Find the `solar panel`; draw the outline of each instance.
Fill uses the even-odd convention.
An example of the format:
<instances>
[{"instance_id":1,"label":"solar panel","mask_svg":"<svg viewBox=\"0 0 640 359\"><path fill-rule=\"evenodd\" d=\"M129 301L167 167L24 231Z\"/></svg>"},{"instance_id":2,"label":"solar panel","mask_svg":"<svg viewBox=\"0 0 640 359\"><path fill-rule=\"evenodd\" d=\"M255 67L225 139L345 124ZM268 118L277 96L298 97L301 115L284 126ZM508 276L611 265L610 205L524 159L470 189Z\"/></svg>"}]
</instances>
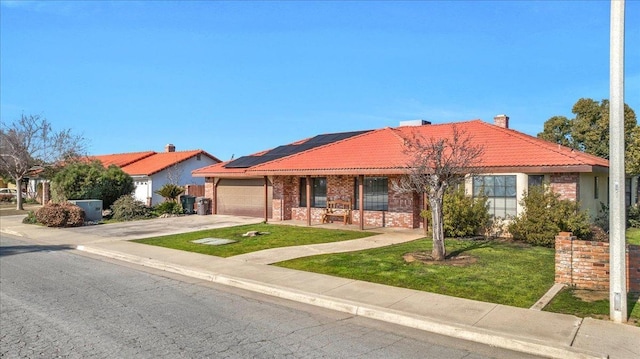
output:
<instances>
[{"instance_id":1,"label":"solar panel","mask_svg":"<svg viewBox=\"0 0 640 359\"><path fill-rule=\"evenodd\" d=\"M318 135L300 144L292 144L279 146L269 151L262 155L257 156L253 155L239 157L238 159L232 161L223 167L228 168L248 168L277 159L285 157L311 149L317 147L335 142L355 136L364 133L371 131L369 129L364 131L358 131L338 133Z\"/></svg>"}]
</instances>

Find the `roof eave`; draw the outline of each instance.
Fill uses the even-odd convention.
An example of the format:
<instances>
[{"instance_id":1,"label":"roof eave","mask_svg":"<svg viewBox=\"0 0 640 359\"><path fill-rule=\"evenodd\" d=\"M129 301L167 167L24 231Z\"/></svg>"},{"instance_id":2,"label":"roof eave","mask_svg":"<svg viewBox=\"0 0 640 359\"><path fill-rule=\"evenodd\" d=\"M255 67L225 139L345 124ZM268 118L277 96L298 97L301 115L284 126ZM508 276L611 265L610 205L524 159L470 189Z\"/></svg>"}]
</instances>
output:
<instances>
[{"instance_id":1,"label":"roof eave","mask_svg":"<svg viewBox=\"0 0 640 359\"><path fill-rule=\"evenodd\" d=\"M272 176L300 176L347 175L401 175L407 173L407 168L356 168L334 169L294 169L272 170L248 170L244 172L231 173L219 172L211 172L194 174L194 177L244 178L249 177ZM480 173L582 173L608 173L608 167L596 165L565 165L561 166L490 166L478 168Z\"/></svg>"},{"instance_id":2,"label":"roof eave","mask_svg":"<svg viewBox=\"0 0 640 359\"><path fill-rule=\"evenodd\" d=\"M580 165L545 166L497 166L493 167L489 166L480 168L481 172L488 173L576 173L574 172L583 173L608 173L608 167L597 165L588 165L582 164Z\"/></svg>"}]
</instances>

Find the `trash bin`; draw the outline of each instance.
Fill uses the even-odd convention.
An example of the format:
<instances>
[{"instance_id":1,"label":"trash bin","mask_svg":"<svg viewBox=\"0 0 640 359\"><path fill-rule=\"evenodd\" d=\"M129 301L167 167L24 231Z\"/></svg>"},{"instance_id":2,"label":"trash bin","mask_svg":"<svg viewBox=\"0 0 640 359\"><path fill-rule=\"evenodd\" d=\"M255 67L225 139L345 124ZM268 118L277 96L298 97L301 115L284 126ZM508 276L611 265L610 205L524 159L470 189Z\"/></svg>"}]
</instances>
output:
<instances>
[{"instance_id":1,"label":"trash bin","mask_svg":"<svg viewBox=\"0 0 640 359\"><path fill-rule=\"evenodd\" d=\"M197 197L196 201L197 203L197 214L200 215L204 215L208 214L209 205L210 201L209 198L203 197Z\"/></svg>"},{"instance_id":2,"label":"trash bin","mask_svg":"<svg viewBox=\"0 0 640 359\"><path fill-rule=\"evenodd\" d=\"M184 196L181 196L181 204L183 208L185 214L193 214L194 212L194 205L196 198L195 196L186 195L182 195Z\"/></svg>"}]
</instances>

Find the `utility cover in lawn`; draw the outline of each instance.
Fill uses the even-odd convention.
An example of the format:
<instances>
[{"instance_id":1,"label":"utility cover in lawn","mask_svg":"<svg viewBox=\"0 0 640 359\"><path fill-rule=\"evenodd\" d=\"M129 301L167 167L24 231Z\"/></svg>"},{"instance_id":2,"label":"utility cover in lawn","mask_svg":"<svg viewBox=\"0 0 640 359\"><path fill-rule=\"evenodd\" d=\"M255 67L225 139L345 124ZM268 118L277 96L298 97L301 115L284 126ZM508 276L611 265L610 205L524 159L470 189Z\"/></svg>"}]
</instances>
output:
<instances>
[{"instance_id":1,"label":"utility cover in lawn","mask_svg":"<svg viewBox=\"0 0 640 359\"><path fill-rule=\"evenodd\" d=\"M221 245L233 243L238 242L235 240L219 238L203 238L201 239L191 241L194 243L210 245Z\"/></svg>"}]
</instances>

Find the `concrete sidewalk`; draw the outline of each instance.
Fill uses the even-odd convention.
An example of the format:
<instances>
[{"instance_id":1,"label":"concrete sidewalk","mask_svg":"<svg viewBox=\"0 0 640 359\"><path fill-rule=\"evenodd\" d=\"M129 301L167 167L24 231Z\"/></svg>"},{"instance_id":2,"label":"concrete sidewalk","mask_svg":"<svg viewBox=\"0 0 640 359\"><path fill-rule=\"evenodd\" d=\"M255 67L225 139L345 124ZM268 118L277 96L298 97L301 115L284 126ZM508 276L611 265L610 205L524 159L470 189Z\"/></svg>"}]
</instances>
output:
<instances>
[{"instance_id":1,"label":"concrete sidewalk","mask_svg":"<svg viewBox=\"0 0 640 359\"><path fill-rule=\"evenodd\" d=\"M640 328L598 320L532 310L445 296L441 295L265 265L273 260L288 259L301 253L305 255L332 252L332 245L305 246L304 250L290 248L257 252L253 255L222 258L129 242L129 239L201 229L260 222L254 218L219 216L193 216L118 224L114 224L67 229L52 229L20 224L21 216L0 218L0 231L22 236L38 243L52 245L71 245L83 251L154 268L283 298L402 325L427 331L513 350L555 358L640 358ZM334 251L344 251L386 245L390 242L410 240L420 233L387 231L380 235L353 241L336 243Z\"/></svg>"}]
</instances>

